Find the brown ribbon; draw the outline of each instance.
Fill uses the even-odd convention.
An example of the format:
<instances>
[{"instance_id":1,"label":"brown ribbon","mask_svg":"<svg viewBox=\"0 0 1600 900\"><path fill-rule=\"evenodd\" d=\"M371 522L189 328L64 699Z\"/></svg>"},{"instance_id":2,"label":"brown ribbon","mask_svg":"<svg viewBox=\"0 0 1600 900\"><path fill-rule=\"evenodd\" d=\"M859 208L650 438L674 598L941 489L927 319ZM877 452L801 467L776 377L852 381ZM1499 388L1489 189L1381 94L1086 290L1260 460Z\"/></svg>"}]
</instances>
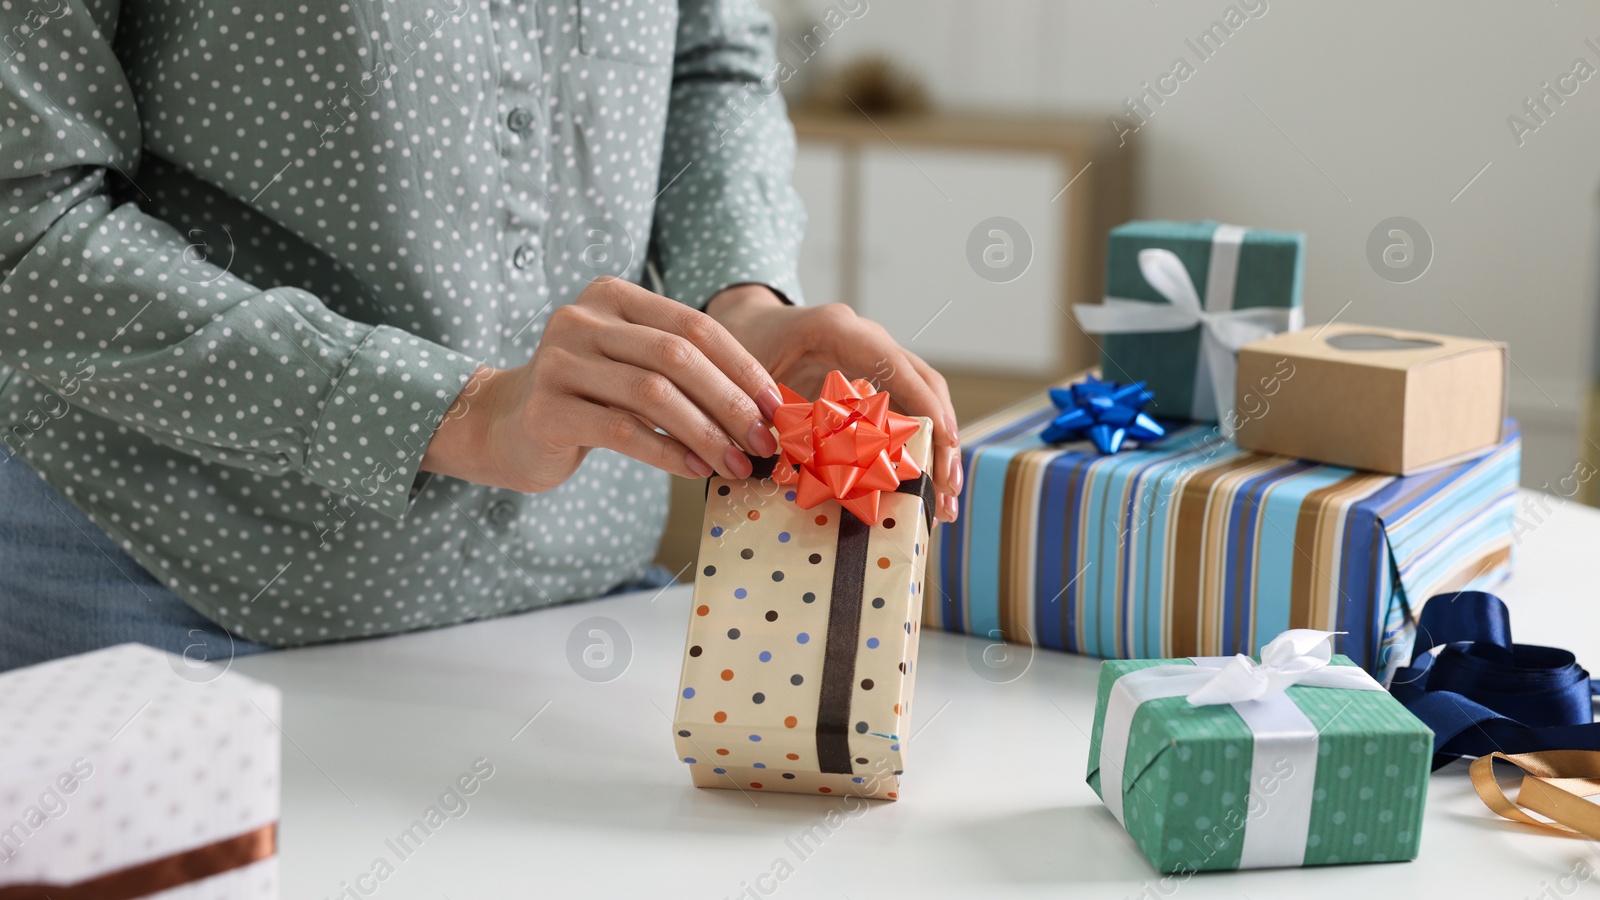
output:
<instances>
[{"instance_id":1,"label":"brown ribbon","mask_svg":"<svg viewBox=\"0 0 1600 900\"><path fill-rule=\"evenodd\" d=\"M1496 752L1477 758L1471 765L1470 773L1474 788L1489 808L1502 817L1557 833L1600 839L1600 807L1583 799L1600 793L1600 751L1578 750L1558 750L1511 754ZM1505 796L1494 776L1493 765L1496 759L1512 763L1525 772L1516 803ZM1555 820L1547 823L1528 815L1523 808Z\"/></svg>"},{"instance_id":2,"label":"brown ribbon","mask_svg":"<svg viewBox=\"0 0 1600 900\"><path fill-rule=\"evenodd\" d=\"M847 775L854 770L848 741L858 648L870 527L848 510L841 510L838 532L816 727L816 742L820 772Z\"/></svg>"},{"instance_id":3,"label":"brown ribbon","mask_svg":"<svg viewBox=\"0 0 1600 900\"><path fill-rule=\"evenodd\" d=\"M271 857L276 853L276 822L251 831L72 884L28 884L0 886L0 900L133 900L221 874Z\"/></svg>"},{"instance_id":4,"label":"brown ribbon","mask_svg":"<svg viewBox=\"0 0 1600 900\"><path fill-rule=\"evenodd\" d=\"M853 760L849 745L851 707L860 637L860 621L868 559L870 527L848 510L841 510L837 540L816 730L816 742L820 772L835 774L852 774ZM923 515L931 528L933 490L930 478L924 473L919 478L902 482L896 492L917 495L923 500Z\"/></svg>"}]
</instances>

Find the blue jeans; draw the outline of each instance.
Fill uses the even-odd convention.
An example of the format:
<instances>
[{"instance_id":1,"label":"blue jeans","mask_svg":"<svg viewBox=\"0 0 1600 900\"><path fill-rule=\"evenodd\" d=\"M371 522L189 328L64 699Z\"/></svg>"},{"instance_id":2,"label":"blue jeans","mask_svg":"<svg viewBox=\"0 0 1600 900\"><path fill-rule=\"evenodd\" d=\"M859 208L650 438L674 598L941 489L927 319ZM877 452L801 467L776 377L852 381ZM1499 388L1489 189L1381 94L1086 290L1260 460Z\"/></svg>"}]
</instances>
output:
<instances>
[{"instance_id":1,"label":"blue jeans","mask_svg":"<svg viewBox=\"0 0 1600 900\"><path fill-rule=\"evenodd\" d=\"M232 635L175 596L72 504L44 482L25 462L0 450L0 671L133 641L181 655L190 661L221 661L273 648ZM654 565L640 580L619 587L613 592L658 588L674 581L671 572Z\"/></svg>"},{"instance_id":2,"label":"blue jeans","mask_svg":"<svg viewBox=\"0 0 1600 900\"><path fill-rule=\"evenodd\" d=\"M116 545L114 541L19 458L0 453L0 671L127 642L137 642L197 659L223 659L267 650L266 646L235 637L184 603Z\"/></svg>"}]
</instances>

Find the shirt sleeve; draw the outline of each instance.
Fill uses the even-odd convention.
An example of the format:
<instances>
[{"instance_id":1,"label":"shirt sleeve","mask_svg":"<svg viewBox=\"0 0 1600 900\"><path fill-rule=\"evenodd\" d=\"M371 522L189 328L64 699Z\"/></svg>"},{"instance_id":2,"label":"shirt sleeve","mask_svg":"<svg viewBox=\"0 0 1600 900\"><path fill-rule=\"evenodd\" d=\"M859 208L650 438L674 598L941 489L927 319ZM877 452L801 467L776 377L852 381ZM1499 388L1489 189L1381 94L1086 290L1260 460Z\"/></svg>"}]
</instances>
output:
<instances>
[{"instance_id":1,"label":"shirt sleeve","mask_svg":"<svg viewBox=\"0 0 1600 900\"><path fill-rule=\"evenodd\" d=\"M751 0L680 0L676 50L652 245L667 295L699 309L722 288L741 283L766 284L794 304L802 302L796 267L806 216L791 183L796 142L779 89L781 76L774 49L775 29L771 18Z\"/></svg>"},{"instance_id":2,"label":"shirt sleeve","mask_svg":"<svg viewBox=\"0 0 1600 900\"><path fill-rule=\"evenodd\" d=\"M97 22L79 1L59 0L57 19L41 24L0 68L0 132L5 135L0 190L0 360L81 407L199 459L267 474L294 473L393 518L402 515L431 434L475 369L475 361L399 329L361 323L337 315L307 291L284 287L261 290L201 257L177 227L142 213L135 202L115 204L108 189L119 179L136 198L142 127L127 79L108 41L113 22Z\"/></svg>"}]
</instances>

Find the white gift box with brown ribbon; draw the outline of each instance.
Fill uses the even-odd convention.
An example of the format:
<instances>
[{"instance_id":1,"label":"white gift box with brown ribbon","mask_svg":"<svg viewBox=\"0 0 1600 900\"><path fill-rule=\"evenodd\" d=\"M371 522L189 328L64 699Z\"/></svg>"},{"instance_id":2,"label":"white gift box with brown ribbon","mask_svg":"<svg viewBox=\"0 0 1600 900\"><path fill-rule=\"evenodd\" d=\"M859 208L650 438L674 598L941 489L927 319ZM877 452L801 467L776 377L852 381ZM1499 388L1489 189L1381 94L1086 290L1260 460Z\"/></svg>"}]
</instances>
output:
<instances>
[{"instance_id":1,"label":"white gift box with brown ribbon","mask_svg":"<svg viewBox=\"0 0 1600 900\"><path fill-rule=\"evenodd\" d=\"M259 900L278 897L276 830L280 806L280 695L277 689L212 664L204 665L134 643L15 670L0 677L0 900L133 898Z\"/></svg>"}]
</instances>

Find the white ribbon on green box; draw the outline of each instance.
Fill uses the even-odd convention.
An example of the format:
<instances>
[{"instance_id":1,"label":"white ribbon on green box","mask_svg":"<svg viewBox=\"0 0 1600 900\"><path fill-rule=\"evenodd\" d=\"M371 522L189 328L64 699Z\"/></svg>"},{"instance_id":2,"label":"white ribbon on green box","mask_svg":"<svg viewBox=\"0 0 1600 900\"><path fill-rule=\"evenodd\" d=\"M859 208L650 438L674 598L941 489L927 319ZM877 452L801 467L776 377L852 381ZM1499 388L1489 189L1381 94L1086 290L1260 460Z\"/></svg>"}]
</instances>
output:
<instances>
[{"instance_id":1,"label":"white ribbon on green box","mask_svg":"<svg viewBox=\"0 0 1600 900\"><path fill-rule=\"evenodd\" d=\"M1350 690L1384 690L1367 672L1355 666L1330 666L1332 632L1293 628L1263 646L1260 664L1247 656L1190 658L1194 665L1165 665L1136 670L1118 678L1111 688L1104 717L1100 749L1101 795L1107 807L1125 828L1123 778L1134 715L1143 702L1184 695L1195 706L1229 704L1252 733L1252 785L1282 759L1291 764L1296 777L1281 782L1281 788L1246 825L1239 869L1303 865L1313 804L1318 754L1318 729L1283 691L1294 685Z\"/></svg>"},{"instance_id":2,"label":"white ribbon on green box","mask_svg":"<svg viewBox=\"0 0 1600 900\"><path fill-rule=\"evenodd\" d=\"M1233 433L1227 412L1233 408L1238 350L1247 343L1304 326L1302 308L1261 307L1233 310L1241 248L1247 228L1226 224L1218 226L1213 236L1205 294L1203 300L1179 256L1163 248L1146 248L1137 254L1141 272L1151 287L1171 305L1108 296L1099 304L1078 304L1073 308L1083 330L1092 334L1185 331L1200 325L1201 343L1196 369L1190 417L1201 420L1217 420L1224 438Z\"/></svg>"}]
</instances>

